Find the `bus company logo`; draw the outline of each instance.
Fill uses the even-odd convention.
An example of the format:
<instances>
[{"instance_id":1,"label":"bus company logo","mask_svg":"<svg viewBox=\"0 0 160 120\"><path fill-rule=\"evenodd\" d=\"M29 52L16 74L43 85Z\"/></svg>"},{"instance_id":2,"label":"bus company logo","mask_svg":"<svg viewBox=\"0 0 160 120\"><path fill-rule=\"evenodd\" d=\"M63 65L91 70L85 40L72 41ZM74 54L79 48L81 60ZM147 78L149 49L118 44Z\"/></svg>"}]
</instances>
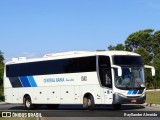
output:
<instances>
[{"instance_id":1,"label":"bus company logo","mask_svg":"<svg viewBox=\"0 0 160 120\"><path fill-rule=\"evenodd\" d=\"M43 81L44 83L53 82L64 82L64 78L45 78Z\"/></svg>"},{"instance_id":2,"label":"bus company logo","mask_svg":"<svg viewBox=\"0 0 160 120\"><path fill-rule=\"evenodd\" d=\"M81 76L81 81L87 81L87 76Z\"/></svg>"},{"instance_id":3,"label":"bus company logo","mask_svg":"<svg viewBox=\"0 0 160 120\"><path fill-rule=\"evenodd\" d=\"M2 112L2 117L12 117L11 114L11 112Z\"/></svg>"}]
</instances>

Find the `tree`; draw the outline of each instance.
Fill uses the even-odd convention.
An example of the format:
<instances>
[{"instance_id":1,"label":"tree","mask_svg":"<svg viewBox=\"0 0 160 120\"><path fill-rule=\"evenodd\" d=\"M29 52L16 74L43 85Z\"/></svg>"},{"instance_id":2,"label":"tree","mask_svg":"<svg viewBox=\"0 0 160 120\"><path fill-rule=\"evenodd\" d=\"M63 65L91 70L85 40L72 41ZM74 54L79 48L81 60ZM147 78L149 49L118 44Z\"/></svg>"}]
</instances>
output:
<instances>
[{"instance_id":1,"label":"tree","mask_svg":"<svg viewBox=\"0 0 160 120\"><path fill-rule=\"evenodd\" d=\"M160 52L159 54L155 54L157 55L153 58L153 66L155 66L156 71L156 75L153 82L154 82L156 88L159 87L160 87Z\"/></svg>"},{"instance_id":2,"label":"tree","mask_svg":"<svg viewBox=\"0 0 160 120\"><path fill-rule=\"evenodd\" d=\"M118 44L115 46L110 45L108 48L108 50L125 50L125 46L122 44Z\"/></svg>"},{"instance_id":3,"label":"tree","mask_svg":"<svg viewBox=\"0 0 160 120\"><path fill-rule=\"evenodd\" d=\"M3 54L0 50L0 86L3 85L3 77L4 65L4 59Z\"/></svg>"},{"instance_id":4,"label":"tree","mask_svg":"<svg viewBox=\"0 0 160 120\"><path fill-rule=\"evenodd\" d=\"M154 30L152 29L148 29L144 30L141 30L137 32L133 33L130 35L128 37L125 41L125 46L128 50L133 52L137 49L141 47L142 47L148 51L151 52L152 48L151 47L152 42L154 41L154 37L152 33L153 33Z\"/></svg>"},{"instance_id":5,"label":"tree","mask_svg":"<svg viewBox=\"0 0 160 120\"><path fill-rule=\"evenodd\" d=\"M156 31L154 34L154 39L151 45L152 45L152 51L154 56L158 55L160 50L160 31Z\"/></svg>"}]
</instances>

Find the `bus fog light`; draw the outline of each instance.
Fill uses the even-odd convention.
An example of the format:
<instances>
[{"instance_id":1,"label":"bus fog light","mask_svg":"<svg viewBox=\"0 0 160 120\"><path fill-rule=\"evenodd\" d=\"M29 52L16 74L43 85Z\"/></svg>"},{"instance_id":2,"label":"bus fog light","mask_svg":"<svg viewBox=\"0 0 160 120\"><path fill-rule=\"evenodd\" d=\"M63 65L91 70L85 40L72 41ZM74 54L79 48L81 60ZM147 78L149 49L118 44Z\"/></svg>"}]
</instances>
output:
<instances>
[{"instance_id":1,"label":"bus fog light","mask_svg":"<svg viewBox=\"0 0 160 120\"><path fill-rule=\"evenodd\" d=\"M126 96L122 94L118 93L118 95L125 98Z\"/></svg>"}]
</instances>

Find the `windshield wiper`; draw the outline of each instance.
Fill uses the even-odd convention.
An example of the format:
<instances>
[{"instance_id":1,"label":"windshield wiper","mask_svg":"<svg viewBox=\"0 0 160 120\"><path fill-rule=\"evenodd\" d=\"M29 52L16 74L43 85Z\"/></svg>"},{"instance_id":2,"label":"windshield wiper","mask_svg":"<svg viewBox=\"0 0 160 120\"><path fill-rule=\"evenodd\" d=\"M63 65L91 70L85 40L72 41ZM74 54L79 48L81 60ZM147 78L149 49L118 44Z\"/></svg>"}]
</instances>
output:
<instances>
[{"instance_id":1,"label":"windshield wiper","mask_svg":"<svg viewBox=\"0 0 160 120\"><path fill-rule=\"evenodd\" d=\"M139 87L142 88L141 85L136 79L134 79L136 81L136 83L138 83ZM133 79L133 78L132 78Z\"/></svg>"}]
</instances>

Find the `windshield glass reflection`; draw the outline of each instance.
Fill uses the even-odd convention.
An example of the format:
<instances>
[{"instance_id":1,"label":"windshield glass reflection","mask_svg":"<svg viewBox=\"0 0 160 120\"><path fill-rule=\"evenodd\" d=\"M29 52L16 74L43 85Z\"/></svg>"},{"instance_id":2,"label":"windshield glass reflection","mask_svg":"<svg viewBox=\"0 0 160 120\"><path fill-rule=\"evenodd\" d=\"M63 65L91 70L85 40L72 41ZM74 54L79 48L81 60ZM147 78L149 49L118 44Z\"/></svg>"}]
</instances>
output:
<instances>
[{"instance_id":1,"label":"windshield glass reflection","mask_svg":"<svg viewBox=\"0 0 160 120\"><path fill-rule=\"evenodd\" d=\"M144 72L142 67L122 67L122 76L118 76L118 70L116 68L114 69L115 81L115 86L120 89L133 89L137 88L138 89L143 88L145 87L144 82L144 74L143 74Z\"/></svg>"}]
</instances>

